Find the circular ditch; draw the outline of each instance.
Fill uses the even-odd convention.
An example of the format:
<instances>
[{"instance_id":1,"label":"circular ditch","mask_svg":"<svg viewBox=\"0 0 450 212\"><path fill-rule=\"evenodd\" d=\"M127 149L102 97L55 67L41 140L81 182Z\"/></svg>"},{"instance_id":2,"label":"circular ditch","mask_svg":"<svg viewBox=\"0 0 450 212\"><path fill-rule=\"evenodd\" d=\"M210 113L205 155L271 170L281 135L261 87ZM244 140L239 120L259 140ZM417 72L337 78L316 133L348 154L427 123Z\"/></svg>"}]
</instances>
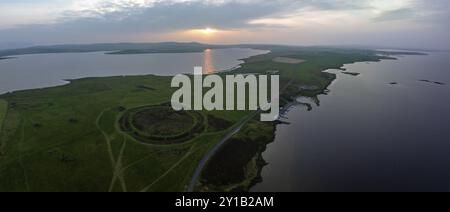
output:
<instances>
[{"instance_id":1,"label":"circular ditch","mask_svg":"<svg viewBox=\"0 0 450 212\"><path fill-rule=\"evenodd\" d=\"M148 106L144 107L136 108L125 111L119 121L120 129L142 143L161 145L179 144L186 142L194 138L205 130L206 126L205 121L205 117L200 113L193 111L176 111L168 106Z\"/></svg>"}]
</instances>

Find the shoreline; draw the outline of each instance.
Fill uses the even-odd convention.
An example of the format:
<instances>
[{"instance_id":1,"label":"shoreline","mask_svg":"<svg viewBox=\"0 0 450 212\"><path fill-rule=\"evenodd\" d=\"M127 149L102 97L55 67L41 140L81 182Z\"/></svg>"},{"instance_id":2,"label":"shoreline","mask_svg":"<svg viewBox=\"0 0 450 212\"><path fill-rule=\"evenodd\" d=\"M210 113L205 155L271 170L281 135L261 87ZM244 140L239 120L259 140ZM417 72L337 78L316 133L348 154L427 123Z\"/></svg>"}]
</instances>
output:
<instances>
[{"instance_id":1,"label":"shoreline","mask_svg":"<svg viewBox=\"0 0 450 212\"><path fill-rule=\"evenodd\" d=\"M48 113L58 107L68 115L61 117L49 116L47 120L36 121L27 124L42 133L35 136L44 136L47 131L64 130L75 125L70 121L74 118L82 123L77 127L90 126L82 121L90 122L92 116L86 116L77 111L105 111L105 106L108 113L104 117L107 124L102 126L106 130L110 130L113 134L118 133L110 127L116 123L113 117L117 112L115 107L120 107L132 108L139 104L148 103L149 99L142 99L152 96L159 102L170 97L170 91L166 90L170 80L167 76L143 75L138 76L92 77L70 80L63 80L67 84L48 88L23 90L14 92L8 95L0 95L0 98L10 99L14 102L19 101L14 110L17 115L35 114L29 111L34 104L43 108L37 108L39 112ZM353 61L359 62L374 61L387 57L376 56L372 54L368 55L363 52L355 52L349 55L345 52L331 53L318 51L318 53L296 50L296 52L281 53L294 58L305 55L306 59L313 58L312 62L307 62L300 64L285 64L280 65L272 62L272 57L276 57L280 52L272 52L268 54L255 56L245 59L241 68L229 72L233 74L245 74L244 70L248 70L248 73L267 73L267 70L279 70L281 82L280 86L287 88L281 93L284 99L282 104L286 107L297 95L314 96L326 93L332 83L336 81L336 74L324 73L328 69L345 66ZM228 189L249 190L260 181L263 169L267 164L262 156L267 150L269 144L275 141L276 131L275 127L280 123L264 123L252 119L233 140L222 147L237 153L228 155L237 159L233 161L226 160L224 165L229 167L230 174L225 176L225 179L236 177L240 178L240 170L244 170L243 181L224 181L231 183L231 187L222 187L214 181L205 181L207 187L224 191ZM198 163L197 158L200 160L206 155L197 153L194 160L184 161L188 166L178 167L184 172L173 172L174 176L182 177L188 180ZM162 95L140 92L134 87L143 83L149 83L154 88L166 91ZM216 114L225 117L232 115L236 124L243 120L243 114L224 114ZM53 135L47 139L49 143L68 140L67 138ZM80 109L73 110L69 107L61 107L68 99ZM82 131L73 131L72 140L77 138L84 143L90 139L82 139L78 137ZM210 143L203 146L201 151L207 152L217 143L214 139L214 143ZM173 147L174 154L181 154L185 151L185 147ZM45 128L55 121L61 123L64 127ZM183 182L177 182L177 190L185 188ZM122 103L124 95L132 97L127 103ZM91 102L82 101L83 98L92 99L92 96L99 96ZM308 76L315 80L307 81L301 76ZM223 155L223 151L219 150L213 157ZM211 137L199 137L199 140L211 140ZM213 167L223 167L215 164L221 160L211 163ZM11 134L11 139L21 139L14 134ZM77 159L81 160L86 159L87 155L83 155ZM108 96L102 97L104 91L109 91ZM72 98L72 92L81 98ZM92 133L90 140L95 137L98 133ZM49 180L55 180L48 176L42 175ZM217 136L213 138L218 140L223 136ZM95 170L101 167L89 166ZM96 188L96 184L92 184L90 188ZM114 141L115 145L119 145L119 141ZM42 98L46 98L45 102L41 102ZM82 145L82 143L75 143L73 145ZM157 157L165 158L164 154ZM187 151L187 156L193 152ZM112 90L112 85L117 86ZM79 178L82 182L85 178ZM131 181L129 183L134 185L135 183ZM146 185L150 182L142 182Z\"/></svg>"},{"instance_id":2,"label":"shoreline","mask_svg":"<svg viewBox=\"0 0 450 212\"><path fill-rule=\"evenodd\" d=\"M269 142L265 147L265 151L261 152L259 156L262 160L263 161L263 165L260 170L260 174L262 174L258 177L262 179L261 180L252 186L250 187L249 192L260 192L258 191L252 191L258 184L262 183L264 179L263 178L262 173L265 167L270 164L264 157L264 153L270 148L269 145L277 143L276 142L276 131L278 130L278 126L284 124L282 123L276 123L275 125L273 141ZM342 74L346 75L346 70L347 70L346 66L354 64L367 64L374 61L363 61L359 62L349 63L343 65L339 68L327 69L322 71L322 72L329 73L336 75L336 78L329 84L325 90L332 91L331 86L339 80L338 74ZM315 97L320 103L319 96L325 96L326 98L327 92L323 92L325 93L319 94ZM380 60L375 62L375 63L379 63L385 61L394 60L392 59L380 59ZM297 105L302 105L300 104L295 104L295 101L291 103L290 107L297 107ZM291 110L287 110L285 115L287 119L288 117L289 119L289 112L291 112ZM399 60L402 58L395 58L395 60ZM330 71L334 71L338 73L333 73ZM303 96L307 98L311 98L312 97ZM416 56L417 55L410 55L412 56ZM419 55L417 56L422 56L423 55ZM309 109L306 111L310 111Z\"/></svg>"},{"instance_id":3,"label":"shoreline","mask_svg":"<svg viewBox=\"0 0 450 212\"><path fill-rule=\"evenodd\" d=\"M83 80L103 78L114 77L147 77L151 76L162 77L172 77L176 75L166 75L154 74L148 73L150 74L130 74L99 76L88 76L71 79L59 79L57 83L56 80L53 84L40 87L17 89L1 92L0 90L0 97L3 95L12 93L30 91L40 90L50 88L61 87L69 85L74 82ZM218 70L213 73L220 74L226 73L228 72L232 72L237 69L241 68L242 65L246 63L246 59L256 56L264 55L270 53L270 50L263 50L251 48L245 48L231 47L229 48L225 48L215 49L213 50L234 49L250 50L259 51L265 51L258 54L249 56L244 58L240 58L236 60L239 64L231 68L223 70ZM71 52L53 53L27 54L19 55L17 56L35 55L58 54L73 54L96 53L104 53L107 55L105 51L96 51L94 52ZM202 52L179 52L177 53L148 53L149 55L154 54L181 54L198 53ZM0 60L7 59L14 59L17 57L0 57ZM128 55L126 54L115 54L119 56L122 55ZM193 74L191 73L182 73L185 74Z\"/></svg>"},{"instance_id":4,"label":"shoreline","mask_svg":"<svg viewBox=\"0 0 450 212\"><path fill-rule=\"evenodd\" d=\"M278 125L283 124L289 124L287 122L277 121L272 123L273 125L273 129L271 133L271 139L264 141L259 141L262 143L257 143L259 151L253 157L254 161L254 165L252 173L255 172L257 174L250 178L246 178L243 182L229 184L229 185L224 188L231 189L226 191L242 191L251 192L254 187L263 181L262 173L264 169L268 164L263 155L269 147L269 145L274 143L276 139L276 134ZM337 74L328 73L334 75L333 79L329 81L328 85L323 89L317 92L315 96L312 97L304 96L310 98L318 98L318 96L326 94L332 84L336 82L337 78ZM279 112L288 112L290 108L302 104L296 102L296 97L292 101L288 102L282 106L282 110ZM200 190L198 191L216 191L214 190L204 190L202 189L220 188L221 186L206 183L206 184L201 183ZM332 68L320 71L324 73L329 70L340 70L344 69L346 65L361 63L373 62L375 61L359 61L361 62L346 63L338 68ZM227 141L222 141L220 145L222 148L228 144ZM242 142L247 142L251 141L250 139L244 137ZM220 150L214 150L215 154L220 154ZM194 191L192 185L188 191ZM383 61L383 59L380 59L375 62L379 62ZM383 58L386 60L390 60L392 58ZM245 125L241 127L243 128L249 127ZM214 155L209 158L214 159ZM298 95L297 97L302 97L302 95ZM202 163L207 163L203 161ZM200 180L202 179L200 176Z\"/></svg>"}]
</instances>

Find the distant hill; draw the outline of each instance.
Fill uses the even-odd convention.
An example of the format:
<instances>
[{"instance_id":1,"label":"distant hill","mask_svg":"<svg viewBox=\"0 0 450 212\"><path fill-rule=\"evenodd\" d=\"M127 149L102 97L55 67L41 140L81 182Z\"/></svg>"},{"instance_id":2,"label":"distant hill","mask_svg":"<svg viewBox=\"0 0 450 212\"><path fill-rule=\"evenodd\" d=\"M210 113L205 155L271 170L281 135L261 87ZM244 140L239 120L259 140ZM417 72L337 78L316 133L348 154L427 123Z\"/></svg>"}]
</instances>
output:
<instances>
[{"instance_id":1,"label":"distant hill","mask_svg":"<svg viewBox=\"0 0 450 212\"><path fill-rule=\"evenodd\" d=\"M227 48L227 46L196 43L187 43L165 42L163 43L115 43L93 44L65 45L37 46L26 48L0 50L0 57L19 55L35 54L58 53L72 53L95 52L103 51L112 53L109 54L131 54L154 53L196 52L200 52L208 49Z\"/></svg>"},{"instance_id":2,"label":"distant hill","mask_svg":"<svg viewBox=\"0 0 450 212\"><path fill-rule=\"evenodd\" d=\"M28 47L34 45L31 43L15 42L0 42L0 50L12 49L23 48Z\"/></svg>"},{"instance_id":3,"label":"distant hill","mask_svg":"<svg viewBox=\"0 0 450 212\"><path fill-rule=\"evenodd\" d=\"M10 56L34 54L61 53L75 53L98 52L107 52L107 54L141 54L164 53L177 53L198 52L202 52L207 49L240 48L248 48L264 50L269 50L273 52L281 52L284 54L289 54L289 52L296 52L300 50L304 52L318 52L316 51L327 52L352 53L365 51L370 55L374 50L367 49L335 47L317 46L294 46L280 45L258 44L221 45L204 44L193 42L188 43L170 42L163 42L159 43L110 43L88 44L57 45L47 46L37 46L25 48L12 49L4 50L0 50L0 58L6 59L6 57ZM410 52L396 52L376 51L382 54L390 55L405 54L403 55L420 54L422 53Z\"/></svg>"}]
</instances>

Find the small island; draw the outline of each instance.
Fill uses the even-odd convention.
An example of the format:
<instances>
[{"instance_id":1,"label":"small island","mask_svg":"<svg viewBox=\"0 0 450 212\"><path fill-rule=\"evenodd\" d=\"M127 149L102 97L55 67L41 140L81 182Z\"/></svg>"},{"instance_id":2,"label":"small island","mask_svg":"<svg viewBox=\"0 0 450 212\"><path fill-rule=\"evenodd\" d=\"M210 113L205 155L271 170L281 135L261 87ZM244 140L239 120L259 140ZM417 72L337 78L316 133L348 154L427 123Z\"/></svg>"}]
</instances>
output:
<instances>
[{"instance_id":1,"label":"small island","mask_svg":"<svg viewBox=\"0 0 450 212\"><path fill-rule=\"evenodd\" d=\"M425 56L429 54L421 52L404 51L379 51L378 53L382 55L397 56Z\"/></svg>"},{"instance_id":2,"label":"small island","mask_svg":"<svg viewBox=\"0 0 450 212\"><path fill-rule=\"evenodd\" d=\"M435 81L427 80L423 79L418 81L423 82L439 85L446 85L446 83Z\"/></svg>"},{"instance_id":3,"label":"small island","mask_svg":"<svg viewBox=\"0 0 450 212\"><path fill-rule=\"evenodd\" d=\"M349 72L346 71L342 72L343 74L355 76L359 76L360 74L361 73Z\"/></svg>"}]
</instances>

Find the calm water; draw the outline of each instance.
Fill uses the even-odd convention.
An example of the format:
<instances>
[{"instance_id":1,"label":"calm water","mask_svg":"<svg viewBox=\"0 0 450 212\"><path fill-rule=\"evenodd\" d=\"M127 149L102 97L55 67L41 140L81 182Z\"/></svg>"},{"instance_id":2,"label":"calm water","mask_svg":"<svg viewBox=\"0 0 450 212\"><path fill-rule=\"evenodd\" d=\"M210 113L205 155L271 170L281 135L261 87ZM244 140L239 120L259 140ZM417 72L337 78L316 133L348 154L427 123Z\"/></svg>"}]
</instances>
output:
<instances>
[{"instance_id":1,"label":"calm water","mask_svg":"<svg viewBox=\"0 0 450 212\"><path fill-rule=\"evenodd\" d=\"M233 68L242 63L241 59L260 54L268 53L266 51L236 48L234 49L226 49L208 50L202 53L182 53L160 54L122 55L107 55L102 52L88 53L43 54L18 56L14 59L0 60L0 94L6 92L26 89L47 87L64 84L64 79L74 79L88 77L119 76L120 75L142 75L151 74L168 76L183 73L193 73L193 66L204 66L204 71L208 73L220 70L225 70Z\"/></svg>"},{"instance_id":2,"label":"calm water","mask_svg":"<svg viewBox=\"0 0 450 212\"><path fill-rule=\"evenodd\" d=\"M288 114L290 125L279 125L275 142L269 145L264 157L269 164L263 171L263 183L254 187L253 191L450 191L450 98L450 85L440 85L417 81L421 79L450 83L450 55L446 53L434 53L428 56L410 56L400 57L398 61L385 61L378 63L359 63L345 66L351 72L357 72L362 74L356 77L338 73L338 78L330 88L330 93L319 97L321 106L308 113L304 107L295 107ZM398 85L391 85L390 82L398 82Z\"/></svg>"}]
</instances>

